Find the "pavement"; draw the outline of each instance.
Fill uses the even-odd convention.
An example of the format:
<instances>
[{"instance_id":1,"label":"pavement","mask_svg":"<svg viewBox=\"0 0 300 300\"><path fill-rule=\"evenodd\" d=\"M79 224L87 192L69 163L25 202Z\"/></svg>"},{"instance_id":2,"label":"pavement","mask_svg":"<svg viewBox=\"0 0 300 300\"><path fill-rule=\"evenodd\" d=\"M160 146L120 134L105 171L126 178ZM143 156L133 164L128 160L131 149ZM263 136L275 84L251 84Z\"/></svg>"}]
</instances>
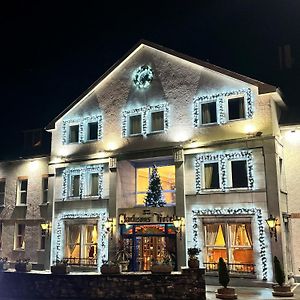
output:
<instances>
[{"instance_id":1,"label":"pavement","mask_svg":"<svg viewBox=\"0 0 300 300\"><path fill-rule=\"evenodd\" d=\"M236 287L236 293L238 297L238 300L272 300L276 299L287 300L300 300L300 283L293 285L292 291L294 292L294 297L276 297L272 296L272 288L260 287ZM206 288L206 300L216 300L215 291L221 286L207 285Z\"/></svg>"}]
</instances>

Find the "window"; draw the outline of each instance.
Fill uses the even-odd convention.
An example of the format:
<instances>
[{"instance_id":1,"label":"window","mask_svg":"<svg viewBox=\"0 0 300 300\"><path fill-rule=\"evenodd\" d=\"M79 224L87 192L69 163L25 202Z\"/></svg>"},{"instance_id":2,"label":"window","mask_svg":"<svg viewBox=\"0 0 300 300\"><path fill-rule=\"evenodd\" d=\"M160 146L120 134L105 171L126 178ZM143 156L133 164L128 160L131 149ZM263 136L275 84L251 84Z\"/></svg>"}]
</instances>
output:
<instances>
[{"instance_id":1,"label":"window","mask_svg":"<svg viewBox=\"0 0 300 300\"><path fill-rule=\"evenodd\" d=\"M231 161L231 167L232 183L232 187L235 188L247 188L248 186L247 166L247 161L245 160L238 160L236 161Z\"/></svg>"},{"instance_id":2,"label":"window","mask_svg":"<svg viewBox=\"0 0 300 300\"><path fill-rule=\"evenodd\" d=\"M46 231L45 229L41 229L40 234L40 250L45 250L46 246Z\"/></svg>"},{"instance_id":3,"label":"window","mask_svg":"<svg viewBox=\"0 0 300 300\"><path fill-rule=\"evenodd\" d=\"M18 184L17 202L17 205L26 205L27 201L27 195L28 183L28 179L19 179Z\"/></svg>"},{"instance_id":4,"label":"window","mask_svg":"<svg viewBox=\"0 0 300 300\"><path fill-rule=\"evenodd\" d=\"M5 195L5 185L6 183L5 179L0 179L0 207L3 206L4 206L5 202L4 203Z\"/></svg>"},{"instance_id":5,"label":"window","mask_svg":"<svg viewBox=\"0 0 300 300\"><path fill-rule=\"evenodd\" d=\"M90 122L92 123L88 123L87 128L87 139L88 141L97 140L98 138L98 122Z\"/></svg>"},{"instance_id":6,"label":"window","mask_svg":"<svg viewBox=\"0 0 300 300\"><path fill-rule=\"evenodd\" d=\"M14 249L17 250L24 250L25 248L25 224L19 223L18 222L15 226L15 234Z\"/></svg>"},{"instance_id":7,"label":"window","mask_svg":"<svg viewBox=\"0 0 300 300\"><path fill-rule=\"evenodd\" d=\"M208 102L210 103L205 103L201 104L201 124L206 124L217 123L217 117L216 102Z\"/></svg>"},{"instance_id":8,"label":"window","mask_svg":"<svg viewBox=\"0 0 300 300\"><path fill-rule=\"evenodd\" d=\"M231 264L230 270L237 272L253 272L254 270L253 242L252 237L251 223L245 217L244 221L236 222L236 220L230 221L225 221L223 223L212 220L208 223L204 223L205 250L204 255L205 264L212 265L217 269L217 264L220 257L222 257L227 263Z\"/></svg>"},{"instance_id":9,"label":"window","mask_svg":"<svg viewBox=\"0 0 300 300\"><path fill-rule=\"evenodd\" d=\"M233 98L229 98L228 101L228 116L229 120L233 120L246 118L245 117L245 102L244 97L237 97Z\"/></svg>"},{"instance_id":10,"label":"window","mask_svg":"<svg viewBox=\"0 0 300 300\"><path fill-rule=\"evenodd\" d=\"M205 163L204 166L204 185L205 189L218 189L220 188L219 179L219 164L216 162L212 162L214 163Z\"/></svg>"},{"instance_id":11,"label":"window","mask_svg":"<svg viewBox=\"0 0 300 300\"><path fill-rule=\"evenodd\" d=\"M79 141L79 126L78 124L76 125L70 125L69 130L69 143L78 143Z\"/></svg>"},{"instance_id":12,"label":"window","mask_svg":"<svg viewBox=\"0 0 300 300\"><path fill-rule=\"evenodd\" d=\"M3 224L4 223L0 222L0 249L2 249L2 236Z\"/></svg>"},{"instance_id":13,"label":"window","mask_svg":"<svg viewBox=\"0 0 300 300\"><path fill-rule=\"evenodd\" d=\"M164 198L167 204L171 204L175 203L175 196L176 198L175 189L175 166L163 166L157 167L158 174L159 174L162 187L163 191ZM151 175L152 168L136 168L136 205L144 205L144 199L148 190L149 184L149 179Z\"/></svg>"},{"instance_id":14,"label":"window","mask_svg":"<svg viewBox=\"0 0 300 300\"><path fill-rule=\"evenodd\" d=\"M71 189L70 193L71 192L70 196L75 197L79 197L80 193L80 175L73 175L71 178Z\"/></svg>"},{"instance_id":15,"label":"window","mask_svg":"<svg viewBox=\"0 0 300 300\"><path fill-rule=\"evenodd\" d=\"M91 196L98 196L99 192L99 174L97 173L91 173L90 176L89 194Z\"/></svg>"},{"instance_id":16,"label":"window","mask_svg":"<svg viewBox=\"0 0 300 300\"><path fill-rule=\"evenodd\" d=\"M48 201L48 176L47 178L46 176L42 178L42 203L47 203Z\"/></svg>"},{"instance_id":17,"label":"window","mask_svg":"<svg viewBox=\"0 0 300 300\"><path fill-rule=\"evenodd\" d=\"M163 131L164 129L164 111L159 111L157 112L152 112L151 115L151 131L154 132L159 131Z\"/></svg>"},{"instance_id":18,"label":"window","mask_svg":"<svg viewBox=\"0 0 300 300\"><path fill-rule=\"evenodd\" d=\"M69 263L77 265L97 265L97 244L98 236L97 227L97 223L90 224L69 224L66 228L67 235L66 236L65 257L69 259Z\"/></svg>"},{"instance_id":19,"label":"window","mask_svg":"<svg viewBox=\"0 0 300 300\"><path fill-rule=\"evenodd\" d=\"M134 115L129 117L129 133L130 135L134 135L141 134L141 115Z\"/></svg>"}]
</instances>

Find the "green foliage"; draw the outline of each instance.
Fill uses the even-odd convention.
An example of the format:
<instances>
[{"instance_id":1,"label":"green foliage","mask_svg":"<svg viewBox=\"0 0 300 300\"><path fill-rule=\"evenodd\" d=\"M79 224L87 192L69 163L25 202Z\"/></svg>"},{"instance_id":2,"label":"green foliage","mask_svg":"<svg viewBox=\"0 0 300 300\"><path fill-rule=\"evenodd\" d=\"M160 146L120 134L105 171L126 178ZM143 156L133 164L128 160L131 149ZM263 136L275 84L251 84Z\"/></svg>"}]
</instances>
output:
<instances>
[{"instance_id":1,"label":"green foliage","mask_svg":"<svg viewBox=\"0 0 300 300\"><path fill-rule=\"evenodd\" d=\"M222 257L219 258L218 267L219 283L225 288L227 287L230 280L228 271L227 266L225 262Z\"/></svg>"},{"instance_id":2,"label":"green foliage","mask_svg":"<svg viewBox=\"0 0 300 300\"><path fill-rule=\"evenodd\" d=\"M161 183L157 168L154 164L152 168L152 173L149 182L149 186L146 197L145 198L145 205L149 207L161 207L165 205L166 204L163 196Z\"/></svg>"},{"instance_id":3,"label":"green foliage","mask_svg":"<svg viewBox=\"0 0 300 300\"><path fill-rule=\"evenodd\" d=\"M274 261L275 275L275 279L277 283L281 286L284 284L285 280L285 275L280 262L278 258L276 257L278 256L274 256Z\"/></svg>"}]
</instances>

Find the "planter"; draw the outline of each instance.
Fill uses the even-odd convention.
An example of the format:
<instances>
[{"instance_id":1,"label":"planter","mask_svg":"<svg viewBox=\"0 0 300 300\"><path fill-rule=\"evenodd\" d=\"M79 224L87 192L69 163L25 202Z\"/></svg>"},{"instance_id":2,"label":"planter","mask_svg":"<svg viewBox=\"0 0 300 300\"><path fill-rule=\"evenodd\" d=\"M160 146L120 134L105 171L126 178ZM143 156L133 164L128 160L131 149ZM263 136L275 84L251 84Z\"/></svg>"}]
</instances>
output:
<instances>
[{"instance_id":1,"label":"planter","mask_svg":"<svg viewBox=\"0 0 300 300\"><path fill-rule=\"evenodd\" d=\"M170 274L172 272L173 268L173 266L171 265L166 264L162 264L160 265L152 265L150 269L153 275L154 274Z\"/></svg>"},{"instance_id":2,"label":"planter","mask_svg":"<svg viewBox=\"0 0 300 300\"><path fill-rule=\"evenodd\" d=\"M5 271L9 269L9 264L6 260L5 262L0 262L0 272L1 272Z\"/></svg>"},{"instance_id":3,"label":"planter","mask_svg":"<svg viewBox=\"0 0 300 300\"><path fill-rule=\"evenodd\" d=\"M102 264L100 271L101 269L101 273L106 275L111 274L120 274L121 272L121 265L108 265L104 264L103 266Z\"/></svg>"},{"instance_id":4,"label":"planter","mask_svg":"<svg viewBox=\"0 0 300 300\"><path fill-rule=\"evenodd\" d=\"M275 285L274 287L273 285L273 290L272 294L273 296L282 297L293 297L294 295L295 294L291 291L291 287L287 285L283 286Z\"/></svg>"},{"instance_id":5,"label":"planter","mask_svg":"<svg viewBox=\"0 0 300 300\"><path fill-rule=\"evenodd\" d=\"M127 272L128 271L129 261L120 261L119 263L121 266L121 271L123 272Z\"/></svg>"},{"instance_id":6,"label":"planter","mask_svg":"<svg viewBox=\"0 0 300 300\"><path fill-rule=\"evenodd\" d=\"M189 268L196 269L200 268L199 267L199 260L196 258L189 258L188 260L188 264Z\"/></svg>"},{"instance_id":7,"label":"planter","mask_svg":"<svg viewBox=\"0 0 300 300\"><path fill-rule=\"evenodd\" d=\"M237 299L237 294L235 292L235 288L219 288L218 290L217 288L216 294L216 298L221 299Z\"/></svg>"},{"instance_id":8,"label":"planter","mask_svg":"<svg viewBox=\"0 0 300 300\"><path fill-rule=\"evenodd\" d=\"M59 264L51 266L51 273L54 274L69 274L70 272L70 266L69 266L65 264Z\"/></svg>"},{"instance_id":9,"label":"planter","mask_svg":"<svg viewBox=\"0 0 300 300\"><path fill-rule=\"evenodd\" d=\"M32 264L27 262L27 263L22 262L18 262L15 264L15 268L16 272L30 272L32 269Z\"/></svg>"}]
</instances>

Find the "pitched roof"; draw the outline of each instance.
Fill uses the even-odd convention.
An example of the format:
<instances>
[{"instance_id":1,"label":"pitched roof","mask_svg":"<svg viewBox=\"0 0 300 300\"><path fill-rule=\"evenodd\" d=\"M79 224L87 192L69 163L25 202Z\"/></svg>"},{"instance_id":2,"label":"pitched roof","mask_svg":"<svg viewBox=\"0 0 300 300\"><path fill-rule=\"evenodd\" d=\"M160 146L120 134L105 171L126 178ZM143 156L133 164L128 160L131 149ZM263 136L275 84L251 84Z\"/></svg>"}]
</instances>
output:
<instances>
[{"instance_id":1,"label":"pitched roof","mask_svg":"<svg viewBox=\"0 0 300 300\"><path fill-rule=\"evenodd\" d=\"M113 65L99 78L68 106L46 126L45 130L50 130L55 128L55 123L79 102L93 91L95 87L99 85L104 78L105 78L112 72L124 61L134 52L141 46L145 45L169 54L206 68L217 72L231 77L245 82L258 87L259 94L271 93L277 91L276 87L248 77L226 69L220 67L204 61L200 60L165 47L145 40L141 40L120 59Z\"/></svg>"}]
</instances>

